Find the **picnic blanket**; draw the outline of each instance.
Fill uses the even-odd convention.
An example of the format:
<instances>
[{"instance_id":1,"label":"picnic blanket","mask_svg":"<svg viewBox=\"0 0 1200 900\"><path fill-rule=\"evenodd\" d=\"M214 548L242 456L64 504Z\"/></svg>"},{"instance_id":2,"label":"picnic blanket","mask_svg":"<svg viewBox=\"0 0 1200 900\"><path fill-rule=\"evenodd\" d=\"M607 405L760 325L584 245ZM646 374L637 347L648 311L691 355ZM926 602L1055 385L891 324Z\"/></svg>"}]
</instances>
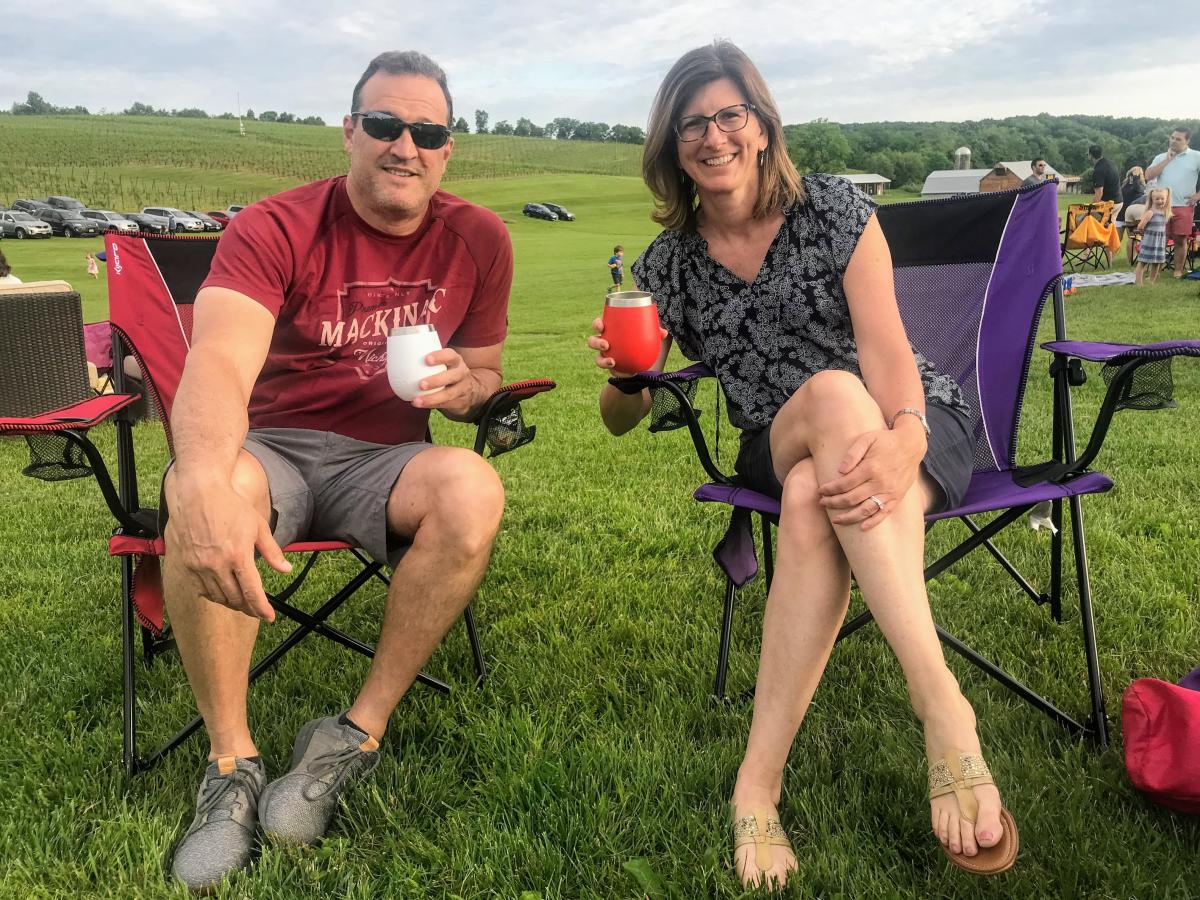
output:
<instances>
[{"instance_id":1,"label":"picnic blanket","mask_svg":"<svg viewBox=\"0 0 1200 900\"><path fill-rule=\"evenodd\" d=\"M1093 274L1077 274L1072 276L1072 286L1076 288L1084 287L1135 284L1134 272L1117 272L1115 273Z\"/></svg>"}]
</instances>

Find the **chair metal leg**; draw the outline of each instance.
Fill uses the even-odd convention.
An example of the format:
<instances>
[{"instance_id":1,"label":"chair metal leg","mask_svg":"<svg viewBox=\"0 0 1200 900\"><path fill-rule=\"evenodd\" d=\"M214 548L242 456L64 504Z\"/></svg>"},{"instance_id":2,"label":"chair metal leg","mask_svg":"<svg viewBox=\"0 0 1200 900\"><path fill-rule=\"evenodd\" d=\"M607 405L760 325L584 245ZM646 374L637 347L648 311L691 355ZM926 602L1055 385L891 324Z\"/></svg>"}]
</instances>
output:
<instances>
[{"instance_id":1,"label":"chair metal leg","mask_svg":"<svg viewBox=\"0 0 1200 900\"><path fill-rule=\"evenodd\" d=\"M134 664L134 629L136 621L134 614L132 594L133 578L133 557L126 556L121 558L123 681L123 702L122 707L123 729L123 761L126 777L132 777L139 770L139 761L136 754L136 725Z\"/></svg>"},{"instance_id":2,"label":"chair metal leg","mask_svg":"<svg viewBox=\"0 0 1200 900\"><path fill-rule=\"evenodd\" d=\"M725 693L735 593L735 586L733 580L727 576L723 615L718 656L718 660L714 694L717 699L722 701L726 699Z\"/></svg>"},{"instance_id":3,"label":"chair metal leg","mask_svg":"<svg viewBox=\"0 0 1200 900\"><path fill-rule=\"evenodd\" d=\"M764 573L767 587L769 592L773 579L774 570L773 555L773 545L771 531L771 520L764 514L760 514Z\"/></svg>"},{"instance_id":4,"label":"chair metal leg","mask_svg":"<svg viewBox=\"0 0 1200 900\"><path fill-rule=\"evenodd\" d=\"M1062 525L1062 500L1055 500L1052 504L1051 522L1055 530L1051 540L1051 584L1050 599L1051 615L1056 622L1062 623L1062 549L1064 536Z\"/></svg>"},{"instance_id":5,"label":"chair metal leg","mask_svg":"<svg viewBox=\"0 0 1200 900\"><path fill-rule=\"evenodd\" d=\"M464 610L463 617L477 674L476 687L481 689L486 681L487 673L486 664L483 654L472 607L469 603Z\"/></svg>"},{"instance_id":6,"label":"chair metal leg","mask_svg":"<svg viewBox=\"0 0 1200 900\"><path fill-rule=\"evenodd\" d=\"M1073 543L1075 553L1076 571L1085 654L1087 665L1092 718L1089 734L1101 749L1108 746L1108 726L1099 665L1096 636L1086 552L1086 542L1081 497L1073 496L1070 501Z\"/></svg>"}]
</instances>

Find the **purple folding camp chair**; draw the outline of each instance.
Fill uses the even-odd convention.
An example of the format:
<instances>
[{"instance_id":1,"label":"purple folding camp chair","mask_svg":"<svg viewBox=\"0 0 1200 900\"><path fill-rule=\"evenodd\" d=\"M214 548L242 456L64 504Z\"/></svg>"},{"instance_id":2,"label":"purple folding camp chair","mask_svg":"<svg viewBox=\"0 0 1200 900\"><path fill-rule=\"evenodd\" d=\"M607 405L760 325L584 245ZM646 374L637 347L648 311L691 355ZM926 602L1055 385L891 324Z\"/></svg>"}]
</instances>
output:
<instances>
[{"instance_id":1,"label":"purple folding camp chair","mask_svg":"<svg viewBox=\"0 0 1200 900\"><path fill-rule=\"evenodd\" d=\"M1173 406L1170 360L1177 355L1200 356L1200 340L1143 345L1066 341L1055 187L1043 185L1011 191L881 206L877 214L892 251L897 298L909 339L935 366L958 381L970 408L976 442L974 476L960 506L927 517L927 523L958 517L970 531L969 537L924 570L928 581L976 548L983 546L1037 604L1048 604L1056 622L1062 619L1063 501L1069 505L1091 708L1083 721L1070 716L938 626L939 637L948 646L1073 732L1085 733L1103 746L1108 740L1090 592L1081 496L1111 490L1112 478L1089 467L1099 451L1114 413L1121 408L1158 409ZM695 499L732 506L730 527L713 552L727 578L715 686L716 697L724 698L735 591L753 579L758 567L751 517L757 512L761 521L764 565L768 585L772 576L771 526L778 523L779 501L745 488L715 465L691 402L699 380L713 371L701 362L675 373L648 372L610 382L630 394L649 386L652 396L651 431L687 427L710 482L695 490ZM1042 345L1053 354L1050 367L1053 389L1053 457L1039 466L1016 467L1018 427L1041 311L1052 296L1056 341ZM1044 502L1050 505L1052 525L1050 591L1036 591L991 541L995 535ZM1076 455L1070 386L1085 383L1082 360L1103 362L1107 392L1087 449ZM842 626L839 639L861 628L873 618L867 611ZM974 521L980 513L998 513L984 525Z\"/></svg>"}]
</instances>

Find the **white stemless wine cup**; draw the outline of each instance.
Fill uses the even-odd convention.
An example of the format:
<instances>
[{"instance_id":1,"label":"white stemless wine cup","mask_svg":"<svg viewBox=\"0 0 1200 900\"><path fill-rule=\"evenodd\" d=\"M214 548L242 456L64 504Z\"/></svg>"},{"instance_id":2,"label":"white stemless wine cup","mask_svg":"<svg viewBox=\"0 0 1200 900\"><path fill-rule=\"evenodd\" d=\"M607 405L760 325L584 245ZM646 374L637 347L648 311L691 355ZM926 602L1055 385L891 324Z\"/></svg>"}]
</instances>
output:
<instances>
[{"instance_id":1,"label":"white stemless wine cup","mask_svg":"<svg viewBox=\"0 0 1200 900\"><path fill-rule=\"evenodd\" d=\"M422 379L447 370L445 365L428 366L424 361L427 355L441 349L440 339L434 326L430 324L396 327L390 330L387 342L387 373L391 388L402 400L411 401L418 396L436 393L444 388L438 387L422 391L418 386Z\"/></svg>"}]
</instances>

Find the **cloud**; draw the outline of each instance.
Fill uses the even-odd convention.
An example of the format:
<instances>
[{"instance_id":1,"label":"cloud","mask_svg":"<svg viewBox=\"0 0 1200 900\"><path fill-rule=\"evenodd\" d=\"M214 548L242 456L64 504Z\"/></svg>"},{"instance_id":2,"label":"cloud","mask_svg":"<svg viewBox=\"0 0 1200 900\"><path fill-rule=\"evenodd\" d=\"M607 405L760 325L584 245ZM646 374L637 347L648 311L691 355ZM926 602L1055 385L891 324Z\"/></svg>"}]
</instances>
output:
<instances>
[{"instance_id":1,"label":"cloud","mask_svg":"<svg viewBox=\"0 0 1200 900\"><path fill-rule=\"evenodd\" d=\"M5 12L6 47L0 66L0 106L21 100L33 89L55 104L121 109L138 100L169 109L196 105L215 113L245 106L320 115L332 124L345 112L351 88L369 59L382 50L416 47L446 68L458 111L470 120L475 109L487 109L493 122L526 116L541 124L557 116L644 125L658 83L681 53L724 35L739 43L762 70L788 122L983 118L1048 111L1172 117L1193 111L1180 85L1200 83L1200 64L1180 56L1170 38L1114 1L963 0L956 7L932 0L887 0L743 3L614 0L600 8L584 0L516 5L474 1L402 5L350 0L332 6L325 0L161 0L152 7L98 5L82 16L78 4L38 3Z\"/></svg>"}]
</instances>

